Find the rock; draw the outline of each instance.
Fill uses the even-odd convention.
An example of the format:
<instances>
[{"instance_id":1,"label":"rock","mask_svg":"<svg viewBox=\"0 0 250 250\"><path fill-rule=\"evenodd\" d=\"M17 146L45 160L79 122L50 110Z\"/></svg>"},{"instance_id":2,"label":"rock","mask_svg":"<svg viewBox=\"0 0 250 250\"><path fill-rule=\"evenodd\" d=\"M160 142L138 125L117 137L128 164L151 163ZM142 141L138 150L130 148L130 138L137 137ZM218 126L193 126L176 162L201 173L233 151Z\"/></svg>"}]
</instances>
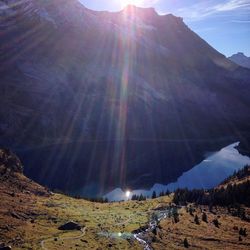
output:
<instances>
[{"instance_id":1,"label":"rock","mask_svg":"<svg viewBox=\"0 0 250 250\"><path fill-rule=\"evenodd\" d=\"M144 225L146 226L141 226L141 227L137 229L132 231L131 233L134 234L138 234L147 230L148 228L148 226Z\"/></svg>"},{"instance_id":2,"label":"rock","mask_svg":"<svg viewBox=\"0 0 250 250\"><path fill-rule=\"evenodd\" d=\"M168 209L170 207L167 205L163 205L159 204L156 208L152 209L155 211L164 211Z\"/></svg>"},{"instance_id":3,"label":"rock","mask_svg":"<svg viewBox=\"0 0 250 250\"><path fill-rule=\"evenodd\" d=\"M0 165L2 165L6 167L8 169L14 172L22 173L23 171L23 166L19 158L12 152L8 149L0 149Z\"/></svg>"},{"instance_id":4,"label":"rock","mask_svg":"<svg viewBox=\"0 0 250 250\"><path fill-rule=\"evenodd\" d=\"M30 219L28 215L27 217L27 215L22 213L21 215L21 213L17 213L13 211L11 211L10 214L12 217L20 220L26 220Z\"/></svg>"},{"instance_id":5,"label":"rock","mask_svg":"<svg viewBox=\"0 0 250 250\"><path fill-rule=\"evenodd\" d=\"M14 212L10 212L10 215L14 218L18 219L22 219L22 217L20 215L13 211Z\"/></svg>"},{"instance_id":6,"label":"rock","mask_svg":"<svg viewBox=\"0 0 250 250\"><path fill-rule=\"evenodd\" d=\"M62 225L57 229L62 230L81 230L82 227L77 223L72 221L70 221L65 224Z\"/></svg>"},{"instance_id":7,"label":"rock","mask_svg":"<svg viewBox=\"0 0 250 250\"><path fill-rule=\"evenodd\" d=\"M47 192L44 190L36 190L34 193L35 195L40 196L48 196L48 192Z\"/></svg>"},{"instance_id":8,"label":"rock","mask_svg":"<svg viewBox=\"0 0 250 250\"><path fill-rule=\"evenodd\" d=\"M57 217L52 216L48 218L50 220L56 224L58 221Z\"/></svg>"},{"instance_id":9,"label":"rock","mask_svg":"<svg viewBox=\"0 0 250 250\"><path fill-rule=\"evenodd\" d=\"M0 244L0 250L10 250L13 248L10 246L6 246L5 244L1 243Z\"/></svg>"}]
</instances>

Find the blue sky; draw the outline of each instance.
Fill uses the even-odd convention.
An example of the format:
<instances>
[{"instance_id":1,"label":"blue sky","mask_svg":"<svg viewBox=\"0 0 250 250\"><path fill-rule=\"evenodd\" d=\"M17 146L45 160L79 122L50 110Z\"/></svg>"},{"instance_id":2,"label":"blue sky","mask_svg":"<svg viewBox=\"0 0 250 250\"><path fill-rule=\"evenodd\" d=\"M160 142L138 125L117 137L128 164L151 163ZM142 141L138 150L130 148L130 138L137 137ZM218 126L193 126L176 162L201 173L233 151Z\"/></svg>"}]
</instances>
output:
<instances>
[{"instance_id":1,"label":"blue sky","mask_svg":"<svg viewBox=\"0 0 250 250\"><path fill-rule=\"evenodd\" d=\"M237 52L243 52L248 56L250 56L250 0L134 0L134 3L142 7L154 7L159 14L164 14L171 13L177 16L183 17L185 22L191 29L197 33L211 45L220 52L228 56L229 56ZM87 7L96 10L102 10L117 11L121 9L124 3L122 5L122 0L79 0Z\"/></svg>"}]
</instances>

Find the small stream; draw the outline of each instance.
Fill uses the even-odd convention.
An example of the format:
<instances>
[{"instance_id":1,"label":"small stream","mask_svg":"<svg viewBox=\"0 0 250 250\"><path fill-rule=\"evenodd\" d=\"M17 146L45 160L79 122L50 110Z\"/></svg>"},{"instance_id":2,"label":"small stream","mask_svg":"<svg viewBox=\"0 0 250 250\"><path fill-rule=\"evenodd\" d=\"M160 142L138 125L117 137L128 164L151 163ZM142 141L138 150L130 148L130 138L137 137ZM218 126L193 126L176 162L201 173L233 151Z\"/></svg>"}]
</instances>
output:
<instances>
[{"instance_id":1,"label":"small stream","mask_svg":"<svg viewBox=\"0 0 250 250\"><path fill-rule=\"evenodd\" d=\"M156 231L160 221L164 219L173 217L173 215L178 213L178 208L175 206L171 206L167 206L161 207L152 211L148 224L136 230L135 230L131 233L113 233L106 231L102 231L98 233L98 235L109 238L118 239L129 240L135 240L139 242L143 247L144 250L152 250L151 243L152 243L152 239L150 235L150 233Z\"/></svg>"},{"instance_id":2,"label":"small stream","mask_svg":"<svg viewBox=\"0 0 250 250\"><path fill-rule=\"evenodd\" d=\"M172 216L178 212L178 211L177 207L169 206L167 206L167 207L156 210L152 213L151 218L147 226L141 228L137 230L136 230L132 233L134 237L144 248L144 250L152 250L151 244L151 240L149 236L149 232L150 233L157 229L159 222L164 219L172 217Z\"/></svg>"}]
</instances>

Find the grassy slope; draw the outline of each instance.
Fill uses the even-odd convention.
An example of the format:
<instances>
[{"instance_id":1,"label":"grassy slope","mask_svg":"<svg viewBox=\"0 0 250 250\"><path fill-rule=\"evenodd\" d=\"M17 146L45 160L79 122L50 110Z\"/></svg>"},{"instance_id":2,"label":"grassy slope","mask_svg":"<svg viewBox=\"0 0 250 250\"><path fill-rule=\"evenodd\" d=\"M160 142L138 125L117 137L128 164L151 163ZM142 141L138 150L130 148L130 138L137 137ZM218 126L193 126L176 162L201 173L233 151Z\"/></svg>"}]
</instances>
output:
<instances>
[{"instance_id":1,"label":"grassy slope","mask_svg":"<svg viewBox=\"0 0 250 250\"><path fill-rule=\"evenodd\" d=\"M164 197L153 200L149 200L142 202L133 201L117 203L100 204L72 198L59 194L49 195L43 187L41 187L20 174L15 174L5 178L1 177L0 186L1 201L0 204L0 239L9 244L15 249L131 249L143 249L136 241L129 241L119 238L115 238L98 235L101 231L110 233L126 232L128 233L147 223L151 210L161 204L165 204L171 202L171 197ZM249 249L250 245L250 236L244 237L242 242L238 242L238 231L232 228L235 226L247 228L248 234L250 231L250 224L227 214L224 210L217 211L216 215L207 212L209 223L201 222L200 226L193 223L194 218L183 209L181 211L180 221L176 225L170 218L162 221L153 245L154 249L176 249L183 249L183 240L186 237L192 246L191 249ZM74 220L87 228L85 232L77 231L67 233L57 230L58 226L70 220ZM216 228L211 221L218 216L221 223L220 228ZM201 219L201 213L198 208L196 212Z\"/></svg>"},{"instance_id":2,"label":"grassy slope","mask_svg":"<svg viewBox=\"0 0 250 250\"><path fill-rule=\"evenodd\" d=\"M109 244L112 244L112 249L143 249L136 241L132 242L121 239L110 239L104 236L99 236L98 233L103 232L115 233L122 232L131 232L147 222L151 209L162 203L170 202L170 198L166 197L140 202L133 201L127 202L103 204L88 202L88 201L71 198L60 194L56 194L48 196L37 196L26 189L38 188L44 189L33 182L19 174L15 174L18 181L1 181L0 186L1 201L0 204L0 239L4 239L4 242L12 245L15 249L28 248L37 249L42 249L41 243L44 239L44 249L69 249L73 246L73 249L104 249L108 248ZM74 238L83 234L79 231L66 233L58 230L58 226L70 220L74 220L82 225L86 226L86 233L81 237L76 239ZM27 186L22 193L15 183L22 183L23 186ZM72 236L72 239L64 239Z\"/></svg>"},{"instance_id":3,"label":"grassy slope","mask_svg":"<svg viewBox=\"0 0 250 250\"><path fill-rule=\"evenodd\" d=\"M242 241L239 243L239 234L238 232L240 227L247 228L248 235L250 231L250 224L236 217L229 215L225 209L220 208L214 209L215 214L208 212L208 207L198 207L194 213L194 216L191 216L183 207L180 212L180 220L178 223L174 223L171 219L166 219L160 223L160 229L157 234L156 241L153 245L154 249L162 249L163 245L169 246L169 249L184 249L184 245L183 242L186 237L190 245L190 249L233 249L250 249L250 239L249 235L246 237L242 237ZM202 221L202 214L201 210L205 211L207 215L208 219L208 223ZM194 224L194 217L197 213L200 221L200 225ZM212 221L217 218L221 224L218 228L214 225ZM238 229L234 228L238 226Z\"/></svg>"},{"instance_id":4,"label":"grassy slope","mask_svg":"<svg viewBox=\"0 0 250 250\"><path fill-rule=\"evenodd\" d=\"M228 178L216 188L222 188L227 188L228 185L237 185L241 184L250 180L250 166L247 166L243 168L245 169L240 170L234 175L233 175Z\"/></svg>"}]
</instances>

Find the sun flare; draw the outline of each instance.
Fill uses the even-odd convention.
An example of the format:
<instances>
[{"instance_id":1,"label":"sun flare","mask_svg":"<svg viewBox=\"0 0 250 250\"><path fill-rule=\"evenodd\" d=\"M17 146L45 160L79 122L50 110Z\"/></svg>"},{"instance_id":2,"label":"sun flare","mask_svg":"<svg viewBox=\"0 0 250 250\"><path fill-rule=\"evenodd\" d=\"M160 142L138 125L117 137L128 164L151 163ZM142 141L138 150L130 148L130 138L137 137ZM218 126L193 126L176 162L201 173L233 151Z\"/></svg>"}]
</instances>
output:
<instances>
[{"instance_id":1,"label":"sun flare","mask_svg":"<svg viewBox=\"0 0 250 250\"><path fill-rule=\"evenodd\" d=\"M143 4L145 0L120 0L122 7L124 7L128 5L137 5L135 6L139 5L142 5Z\"/></svg>"},{"instance_id":2,"label":"sun flare","mask_svg":"<svg viewBox=\"0 0 250 250\"><path fill-rule=\"evenodd\" d=\"M128 189L125 194L126 197L129 198L131 194L131 193Z\"/></svg>"}]
</instances>

